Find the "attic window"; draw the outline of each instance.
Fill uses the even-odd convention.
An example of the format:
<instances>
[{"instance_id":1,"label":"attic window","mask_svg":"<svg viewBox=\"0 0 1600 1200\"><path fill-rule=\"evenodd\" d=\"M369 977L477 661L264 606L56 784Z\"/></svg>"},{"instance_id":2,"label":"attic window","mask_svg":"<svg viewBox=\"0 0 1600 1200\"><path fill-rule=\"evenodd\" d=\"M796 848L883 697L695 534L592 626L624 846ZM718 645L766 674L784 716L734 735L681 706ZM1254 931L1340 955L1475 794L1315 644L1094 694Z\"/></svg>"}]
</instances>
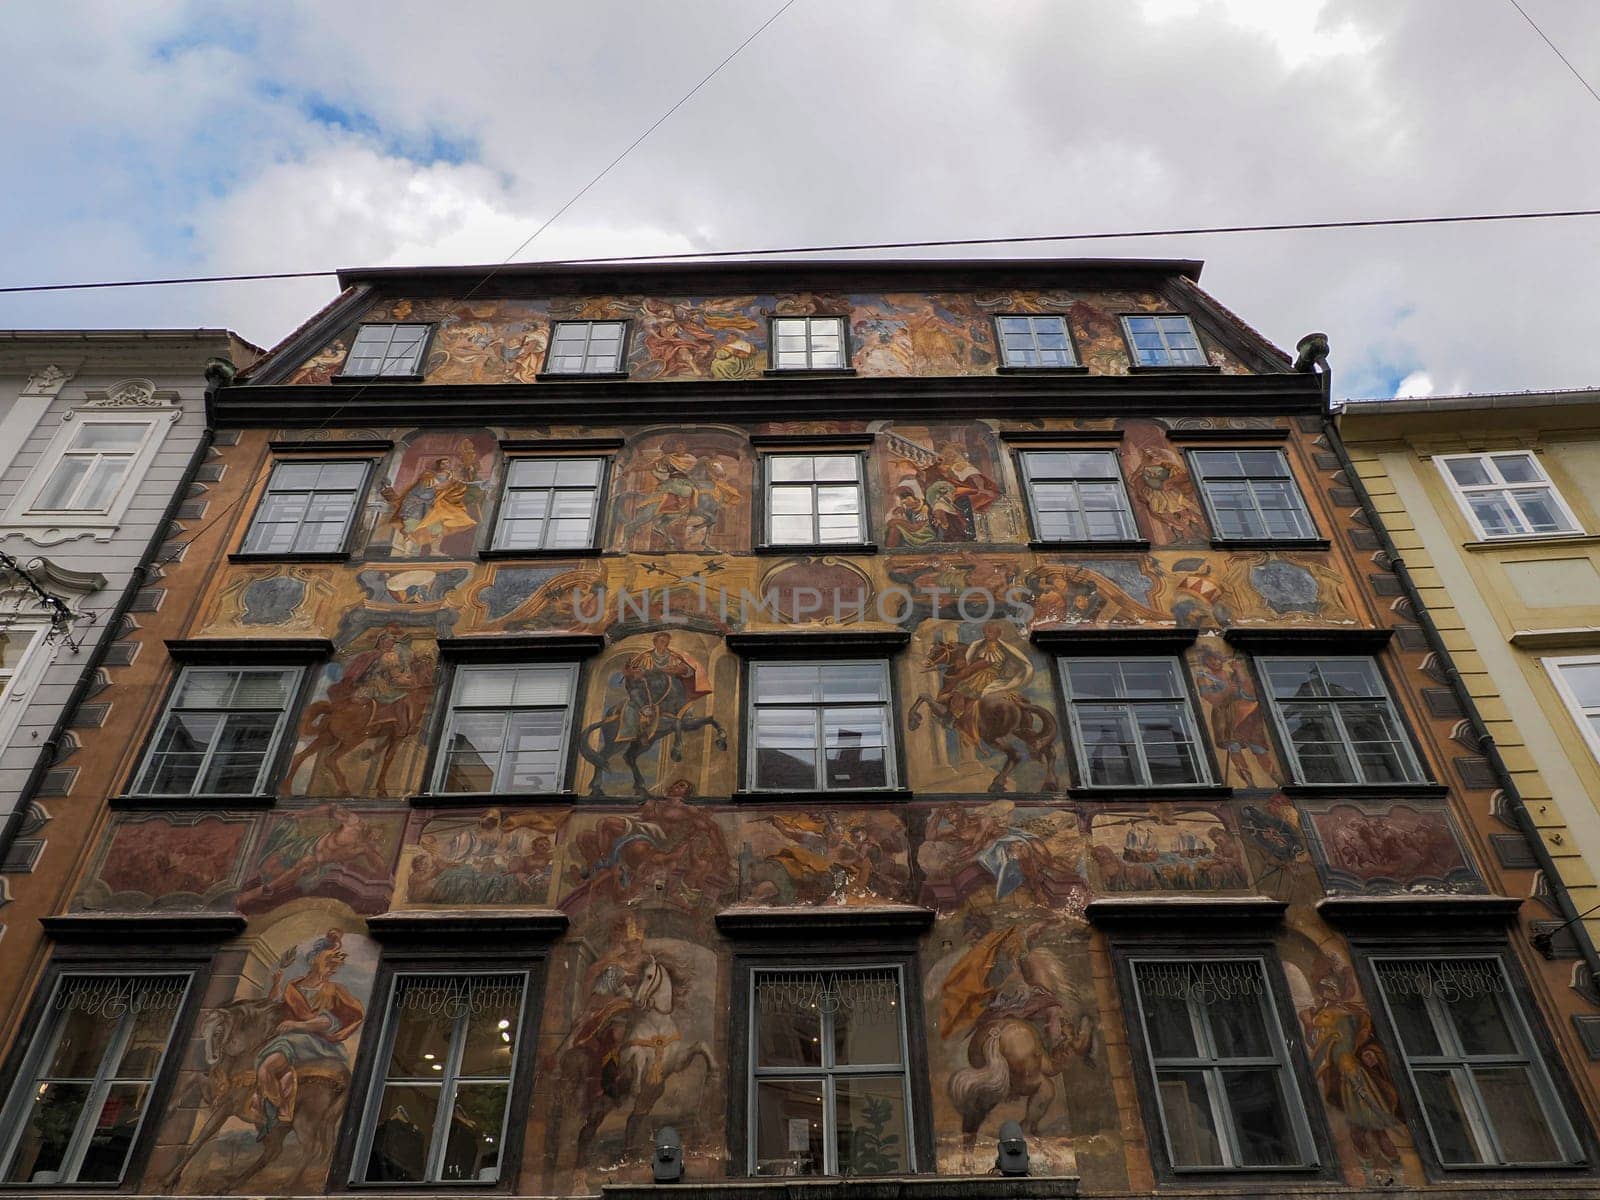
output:
<instances>
[{"instance_id":1,"label":"attic window","mask_svg":"<svg viewBox=\"0 0 1600 1200\"><path fill-rule=\"evenodd\" d=\"M420 374L423 353L431 326L424 324L365 324L360 327L341 374L348 377L410 377Z\"/></svg>"}]
</instances>

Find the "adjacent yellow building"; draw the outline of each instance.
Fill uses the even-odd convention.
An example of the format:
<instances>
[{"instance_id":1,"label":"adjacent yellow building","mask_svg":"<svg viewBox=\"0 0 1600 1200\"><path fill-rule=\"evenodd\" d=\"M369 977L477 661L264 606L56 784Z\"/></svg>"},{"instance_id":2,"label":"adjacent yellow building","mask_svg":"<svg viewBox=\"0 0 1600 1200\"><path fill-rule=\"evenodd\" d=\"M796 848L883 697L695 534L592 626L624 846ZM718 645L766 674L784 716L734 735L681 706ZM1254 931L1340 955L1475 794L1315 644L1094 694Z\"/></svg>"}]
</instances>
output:
<instances>
[{"instance_id":1,"label":"adjacent yellow building","mask_svg":"<svg viewBox=\"0 0 1600 1200\"><path fill-rule=\"evenodd\" d=\"M1351 457L1439 626L1552 858L1594 942L1600 940L1600 888L1595 884L1600 865L1600 390L1442 397L1349 403L1338 420ZM1509 835L1494 847L1504 856L1527 852L1520 838Z\"/></svg>"}]
</instances>

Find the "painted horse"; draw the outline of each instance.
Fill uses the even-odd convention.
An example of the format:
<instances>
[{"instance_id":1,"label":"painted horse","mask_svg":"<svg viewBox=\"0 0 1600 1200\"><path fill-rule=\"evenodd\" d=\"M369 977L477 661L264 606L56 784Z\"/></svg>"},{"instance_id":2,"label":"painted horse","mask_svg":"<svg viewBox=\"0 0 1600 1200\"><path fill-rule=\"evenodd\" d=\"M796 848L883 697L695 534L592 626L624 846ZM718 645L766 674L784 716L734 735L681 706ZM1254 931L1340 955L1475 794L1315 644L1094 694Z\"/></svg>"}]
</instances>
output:
<instances>
[{"instance_id":1,"label":"painted horse","mask_svg":"<svg viewBox=\"0 0 1600 1200\"><path fill-rule=\"evenodd\" d=\"M620 753L631 774L635 795L644 796L650 794L637 760L663 738L669 739L671 762L682 762L682 736L710 726L714 730L716 750L728 750L727 733L713 715L689 715L689 710L700 698L700 693L692 693L680 676L648 670L627 682L628 699L608 709L600 719L583 728L577 737L579 753L596 768L589 794L602 795L604 777L612 758Z\"/></svg>"},{"instance_id":2,"label":"painted horse","mask_svg":"<svg viewBox=\"0 0 1600 1200\"><path fill-rule=\"evenodd\" d=\"M312 737L292 758L288 773L290 778L307 759L315 757L313 777L327 768L339 795L353 795L340 763L366 742L379 741L382 746L379 768L374 787L375 794L384 795L388 793L387 776L399 747L421 728L428 704L433 699L435 678L432 659L424 658L417 660L415 685L399 698L386 702L355 689L353 694L334 696L308 705L302 726Z\"/></svg>"}]
</instances>

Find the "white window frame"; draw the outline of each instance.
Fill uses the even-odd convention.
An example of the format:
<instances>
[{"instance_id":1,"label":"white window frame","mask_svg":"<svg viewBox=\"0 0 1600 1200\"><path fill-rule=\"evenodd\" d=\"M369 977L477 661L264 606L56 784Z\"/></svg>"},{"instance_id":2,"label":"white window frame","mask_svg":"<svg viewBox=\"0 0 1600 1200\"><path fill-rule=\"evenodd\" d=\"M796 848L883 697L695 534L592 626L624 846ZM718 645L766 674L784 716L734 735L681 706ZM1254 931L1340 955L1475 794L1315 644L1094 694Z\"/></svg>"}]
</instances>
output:
<instances>
[{"instance_id":1,"label":"white window frame","mask_svg":"<svg viewBox=\"0 0 1600 1200\"><path fill-rule=\"evenodd\" d=\"M1189 314L1171 312L1127 313L1120 317L1132 366L1141 369L1194 369L1209 366L1206 350ZM1142 362L1131 321L1151 319L1155 322L1155 331L1161 342L1162 351L1168 360L1159 364ZM1168 331L1161 326L1162 320L1181 320L1186 324L1188 332L1194 343L1194 352L1198 357L1198 362L1176 362L1172 360L1174 349L1168 339ZM1182 347L1181 352L1188 353L1188 347Z\"/></svg>"},{"instance_id":2,"label":"white window frame","mask_svg":"<svg viewBox=\"0 0 1600 1200\"><path fill-rule=\"evenodd\" d=\"M1080 769L1080 785L1086 788L1119 788L1134 787L1155 791L1205 786L1212 782L1208 749L1188 685L1188 679L1183 660L1179 656L1160 655L1140 656L1062 655L1057 658L1057 668L1066 702L1073 747ZM1143 777L1132 784L1099 784L1093 781L1090 757L1084 742L1078 713L1080 705L1117 706L1135 715L1141 706L1180 704L1196 768L1196 779L1172 784L1152 783L1145 742L1136 721L1134 725L1136 769ZM1171 668L1179 693L1177 697L1158 699L1134 699L1125 697L1104 699L1076 699L1073 694L1069 667L1075 663L1123 663L1127 662L1161 662Z\"/></svg>"},{"instance_id":3,"label":"white window frame","mask_svg":"<svg viewBox=\"0 0 1600 1200\"><path fill-rule=\"evenodd\" d=\"M628 348L629 322L621 318L595 318L596 319L560 320L553 322L544 368L544 374L576 377L625 374ZM619 327L616 354L608 366L591 367L589 360L594 328L598 325L614 325ZM582 328L582 351L576 357L582 358L582 366L576 370L560 368L556 364L561 331ZM561 357L572 357L564 352Z\"/></svg>"},{"instance_id":4,"label":"white window frame","mask_svg":"<svg viewBox=\"0 0 1600 1200\"><path fill-rule=\"evenodd\" d=\"M831 795L873 794L898 788L898 757L893 678L888 658L866 656L831 659L756 658L748 664L745 709L747 791L766 793L783 793L797 790L825 792ZM835 787L827 781L827 748L823 712L830 708L876 708L883 713L886 735L883 749L885 766L884 784L868 787ZM880 701L759 701L755 691L757 671L766 665L828 667L841 662L856 664L873 663L881 669L884 686L884 699ZM813 714L817 757L814 780L810 788L760 784L757 715L762 708L809 710Z\"/></svg>"},{"instance_id":5,"label":"white window frame","mask_svg":"<svg viewBox=\"0 0 1600 1200\"><path fill-rule=\"evenodd\" d=\"M537 1042L536 1013L530 1013L528 1001L534 986L533 973L525 968L499 969L486 962L482 968L454 967L435 970L417 967L398 970L391 976L385 1001L382 1037L373 1064L371 1084L364 1104L349 1178L353 1185L402 1189L471 1186L503 1181L507 1132L512 1126L512 1103L521 1073L535 1069L528 1050L529 1039ZM425 1155L424 1179L415 1181L369 1180L370 1161L383 1094L390 1082L409 1083L411 1079L392 1079L388 1072L394 1041L399 1028L395 1007L407 979L467 978L497 976L516 980L520 989L517 1029L510 1070L504 1080L462 1076L460 1070L465 1040L467 1012L458 1014L439 1080L440 1101L437 1105L432 1139ZM461 1085L481 1082L504 1084L507 1093L501 1128L494 1140L499 1152L495 1180L438 1178Z\"/></svg>"},{"instance_id":6,"label":"white window frame","mask_svg":"<svg viewBox=\"0 0 1600 1200\"><path fill-rule=\"evenodd\" d=\"M498 510L490 548L495 551L522 552L556 552L578 555L593 553L597 544L601 521L601 500L608 482L610 460L604 455L517 455L506 458ZM590 492L588 540L577 546L558 546L550 543L557 493ZM533 462L575 462L597 463L597 479L594 485L550 484L517 485L513 481L518 464ZM541 541L537 546L509 541L506 526L518 518L511 516L508 504L518 492L543 492L549 495L550 503L542 522Z\"/></svg>"},{"instance_id":7,"label":"white window frame","mask_svg":"<svg viewBox=\"0 0 1600 1200\"><path fill-rule=\"evenodd\" d=\"M415 379L424 373L434 330L432 322L396 321L364 321L358 325L340 369L341 377L353 379ZM389 351L393 347L395 331L401 328L420 328L422 332L414 357L409 361L410 371L389 371ZM354 371L350 369L357 348L364 330L383 328L388 330L381 357L363 353L362 358L378 357L378 369L374 371Z\"/></svg>"},{"instance_id":8,"label":"white window frame","mask_svg":"<svg viewBox=\"0 0 1600 1200\"><path fill-rule=\"evenodd\" d=\"M1373 656L1307 653L1263 655L1256 658L1262 686L1295 783L1308 786L1334 788L1395 786L1399 784L1427 782L1422 760L1407 724L1403 721L1388 680ZM1369 665L1381 689L1381 696L1345 697L1310 697L1298 701L1292 698L1283 702L1325 703L1330 707L1347 760L1357 776L1365 774L1354 751L1356 743L1349 737L1340 706L1345 703L1384 702L1398 736L1409 778L1401 781L1372 781L1360 778L1338 782L1308 780L1278 697L1274 694L1272 679L1267 668L1275 661L1307 661L1320 663L1334 661L1360 661Z\"/></svg>"},{"instance_id":9,"label":"white window frame","mask_svg":"<svg viewBox=\"0 0 1600 1200\"><path fill-rule=\"evenodd\" d=\"M141 755L129 790L132 796L190 798L199 797L249 797L264 795L284 741L291 728L291 717L298 708L307 667L267 665L260 663L202 663L183 664L165 699L161 712ZM289 676L285 689L288 697L278 713L271 740L264 754L251 790L224 793L196 790L207 775L216 751L216 734L208 743L195 779L195 787L186 792L157 792L144 790L142 786L173 713L173 702L180 694L185 680L191 671L221 671L236 672L267 671L285 673ZM248 712L266 712L272 710L262 709L203 709L197 711Z\"/></svg>"},{"instance_id":10,"label":"white window frame","mask_svg":"<svg viewBox=\"0 0 1600 1200\"><path fill-rule=\"evenodd\" d=\"M455 796L486 795L520 795L541 796L560 795L570 788L570 750L580 685L579 664L575 662L530 661L493 664L468 661L458 664L452 673L445 720L432 773L433 794ZM554 787L549 791L510 788L501 781L506 761L506 745L504 739L495 762L493 788L488 793L446 789L446 781L450 763L450 746L459 712L490 712L507 714L511 714L530 711L553 711L559 707L564 713L562 732L557 752L558 772ZM458 707L462 679L466 673L474 671L514 672L528 669L564 671L568 674L568 689L566 702L559 706L553 704Z\"/></svg>"},{"instance_id":11,"label":"white window frame","mask_svg":"<svg viewBox=\"0 0 1600 1200\"><path fill-rule=\"evenodd\" d=\"M146 475L169 430L183 414L179 407L151 408L78 407L64 413L59 426L31 470L3 518L7 525L40 533L24 533L31 540L46 545L86 535L108 542L116 530ZM64 457L79 428L92 424L143 425L145 430L110 503L103 510L36 510L33 506Z\"/></svg>"},{"instance_id":12,"label":"white window frame","mask_svg":"<svg viewBox=\"0 0 1600 1200\"><path fill-rule=\"evenodd\" d=\"M1502 958L1497 954L1436 952L1402 956L1391 954L1371 955L1370 962L1377 981L1378 997L1394 1035L1394 1046L1436 1160L1444 1170L1463 1171L1567 1166L1582 1161L1582 1151L1567 1113L1544 1061L1545 1057L1530 1028L1524 1006ZM1460 1043L1452 1019L1442 1014L1443 1007L1435 997L1423 997L1423 1003L1441 1054L1414 1057L1406 1045L1393 1009L1383 969L1389 962L1412 968L1421 963L1457 963L1470 961L1491 964L1501 983L1508 1018L1506 1026L1521 1053L1510 1055L1471 1054ZM1507 1160L1494 1125L1473 1120L1486 1117L1473 1066L1518 1066L1526 1069L1551 1137L1565 1158L1532 1163ZM1470 1109L1463 1114L1482 1142L1492 1148L1499 1161L1480 1163L1446 1162L1442 1156L1416 1076L1418 1068L1459 1070L1466 1081Z\"/></svg>"},{"instance_id":13,"label":"white window frame","mask_svg":"<svg viewBox=\"0 0 1600 1200\"><path fill-rule=\"evenodd\" d=\"M29 640L8 675L0 668L0 752L8 747L25 713L34 691L54 655L48 639L52 627L48 621L18 620L1 630L9 638L25 637Z\"/></svg>"},{"instance_id":14,"label":"white window frame","mask_svg":"<svg viewBox=\"0 0 1600 1200\"><path fill-rule=\"evenodd\" d=\"M1516 448L1480 452L1436 455L1434 459L1451 493L1480 540L1501 542L1547 539L1583 535L1584 528L1534 451ZM1525 531L1494 535L1486 531L1468 500L1472 494L1502 492L1506 502L1525 526L1529 524L1520 505L1511 493L1541 487L1547 490L1556 508L1569 524L1569 528L1550 532ZM1538 474L1540 480L1530 483L1510 483L1505 481L1493 461L1495 455L1517 454L1525 456ZM1487 473L1500 481L1479 485L1461 485L1448 467L1452 461L1477 460Z\"/></svg>"},{"instance_id":15,"label":"white window frame","mask_svg":"<svg viewBox=\"0 0 1600 1200\"><path fill-rule=\"evenodd\" d=\"M1305 1170L1319 1165L1317 1149L1278 1007L1266 958L1249 954L1184 958L1153 953L1130 956L1129 969L1133 992L1132 1016L1139 1021L1145 1067L1150 1073L1168 1166L1176 1175L1250 1174ZM1186 1000L1198 1056L1192 1059L1157 1059L1144 1012L1140 966L1204 968L1216 964L1234 965L1251 963L1261 988L1262 1016L1275 1052L1271 1058L1222 1058L1213 1050L1208 1024L1198 1019ZM1207 1091L1212 1108L1212 1118L1222 1156L1228 1161L1218 1165L1178 1164L1172 1148L1170 1125L1159 1082L1162 1069L1192 1071L1219 1078L1226 1068L1277 1069L1288 1122L1293 1129L1301 1156L1299 1163L1250 1165L1240 1162L1235 1122L1223 1119L1226 1100L1218 1083L1208 1082Z\"/></svg>"},{"instance_id":16,"label":"white window frame","mask_svg":"<svg viewBox=\"0 0 1600 1200\"><path fill-rule=\"evenodd\" d=\"M1589 720L1591 714L1600 716L1600 706L1591 710L1582 705L1564 674L1564 668L1577 665L1591 665L1600 666L1600 654L1593 655L1545 657L1540 660L1568 712L1577 724L1586 743L1596 759L1600 761L1600 731L1596 730Z\"/></svg>"},{"instance_id":17,"label":"white window frame","mask_svg":"<svg viewBox=\"0 0 1600 1200\"><path fill-rule=\"evenodd\" d=\"M893 962L801 963L793 966L765 965L752 968L748 984L747 1098L747 1173L753 1178L782 1178L778 1176L758 1176L759 1106L758 1083L762 1080L821 1079L823 1083L823 1136L824 1166L822 1178L841 1178L838 1171L837 1129L829 1127L836 1119L835 1078L849 1075L882 1076L898 1073L902 1081L908 1172L917 1172L916 1116L911 1089L906 983L903 965ZM817 975L880 972L893 972L897 983L901 1064L897 1068L883 1064L832 1064L833 1048L829 1021L818 1016L822 1064L815 1067L760 1067L760 1016L758 1006L758 982L763 975ZM882 1176L853 1175L853 1179L886 1178Z\"/></svg>"},{"instance_id":18,"label":"white window frame","mask_svg":"<svg viewBox=\"0 0 1600 1200\"><path fill-rule=\"evenodd\" d=\"M775 316L769 319L769 367L775 371L791 372L820 371L838 371L850 369L850 348L845 317L841 315L818 314L799 316ZM803 322L805 329L805 351L806 361L804 365L782 365L779 360L779 327L786 322ZM817 327L831 324L838 332L840 362L832 365L817 365L812 361L817 352L814 344Z\"/></svg>"},{"instance_id":19,"label":"white window frame","mask_svg":"<svg viewBox=\"0 0 1600 1200\"><path fill-rule=\"evenodd\" d=\"M1019 468L1034 535L1038 541L1066 545L1134 541L1140 540L1140 531L1127 493L1120 456L1116 450L1102 447L1063 446L1033 446L1018 453ZM1078 503L1077 514L1084 535L1077 538L1053 536L1045 530L1035 489L1039 485L1069 485ZM1115 537L1094 536L1090 531L1082 490L1084 484L1114 485L1122 504L1118 512L1121 528ZM1106 456L1114 469L1110 476L1035 475L1033 456L1062 453Z\"/></svg>"},{"instance_id":20,"label":"white window frame","mask_svg":"<svg viewBox=\"0 0 1600 1200\"><path fill-rule=\"evenodd\" d=\"M864 545L868 543L864 455L854 450L816 450L776 452L762 455L763 494L763 544L770 546L843 547ZM778 540L773 533L774 516L781 515L774 512L773 493L775 488L809 488L811 496L809 517L813 536L807 541ZM818 490L825 487L854 488L856 495L856 532L854 537L846 540L822 541L820 533L820 510ZM773 465L775 461L798 459L814 460L820 458L848 458L854 462L854 476L849 480L780 481L774 478Z\"/></svg>"},{"instance_id":21,"label":"white window frame","mask_svg":"<svg viewBox=\"0 0 1600 1200\"><path fill-rule=\"evenodd\" d=\"M1018 370L1059 370L1080 366L1066 316L1058 313L1005 313L995 316L995 328L1002 366ZM1047 352L1039 345L1039 322L1053 322L1058 326L1066 344L1065 353L1068 361L1063 363L1027 362L1012 361L1005 321L1026 321L1029 346L1026 352L1041 360Z\"/></svg>"},{"instance_id":22,"label":"white window frame","mask_svg":"<svg viewBox=\"0 0 1600 1200\"><path fill-rule=\"evenodd\" d=\"M110 1072L118 1064L131 1036L136 1013L127 1008L115 1018L116 1028L102 1055L65 1156L59 1182L32 1186L116 1190L125 1180L129 1164L138 1153L156 1094L172 1057L175 1032L183 1017L193 985L193 972L182 968L109 970L95 965L63 969L53 982L43 1016L30 1041L31 1052L17 1076L0 1116L0 1180L9 1172L27 1124L28 1102L40 1083L40 1075L55 1054L67 1015L58 1006L73 980L106 981L110 979L181 979L181 992L169 1026L167 1042L147 1084L148 1090L117 1181L76 1183L98 1115L117 1079ZM0 1183L0 1193L20 1189L23 1183Z\"/></svg>"}]
</instances>

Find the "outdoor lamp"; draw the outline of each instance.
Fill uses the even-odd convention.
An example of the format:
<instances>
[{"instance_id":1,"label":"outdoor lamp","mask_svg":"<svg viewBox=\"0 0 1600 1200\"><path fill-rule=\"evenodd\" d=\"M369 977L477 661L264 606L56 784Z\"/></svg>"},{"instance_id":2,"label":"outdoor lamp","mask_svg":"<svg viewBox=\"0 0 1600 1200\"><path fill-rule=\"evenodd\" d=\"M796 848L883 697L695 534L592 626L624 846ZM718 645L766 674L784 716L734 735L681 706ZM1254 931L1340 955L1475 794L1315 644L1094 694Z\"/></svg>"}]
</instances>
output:
<instances>
[{"instance_id":1,"label":"outdoor lamp","mask_svg":"<svg viewBox=\"0 0 1600 1200\"><path fill-rule=\"evenodd\" d=\"M1011 1118L1000 1125L996 1167L1003 1176L1025 1176L1029 1174L1029 1155L1026 1140L1020 1123Z\"/></svg>"},{"instance_id":2,"label":"outdoor lamp","mask_svg":"<svg viewBox=\"0 0 1600 1200\"><path fill-rule=\"evenodd\" d=\"M681 1139L674 1127L667 1126L660 1129L655 1138L652 1164L654 1182L658 1184L682 1182L683 1172Z\"/></svg>"}]
</instances>

